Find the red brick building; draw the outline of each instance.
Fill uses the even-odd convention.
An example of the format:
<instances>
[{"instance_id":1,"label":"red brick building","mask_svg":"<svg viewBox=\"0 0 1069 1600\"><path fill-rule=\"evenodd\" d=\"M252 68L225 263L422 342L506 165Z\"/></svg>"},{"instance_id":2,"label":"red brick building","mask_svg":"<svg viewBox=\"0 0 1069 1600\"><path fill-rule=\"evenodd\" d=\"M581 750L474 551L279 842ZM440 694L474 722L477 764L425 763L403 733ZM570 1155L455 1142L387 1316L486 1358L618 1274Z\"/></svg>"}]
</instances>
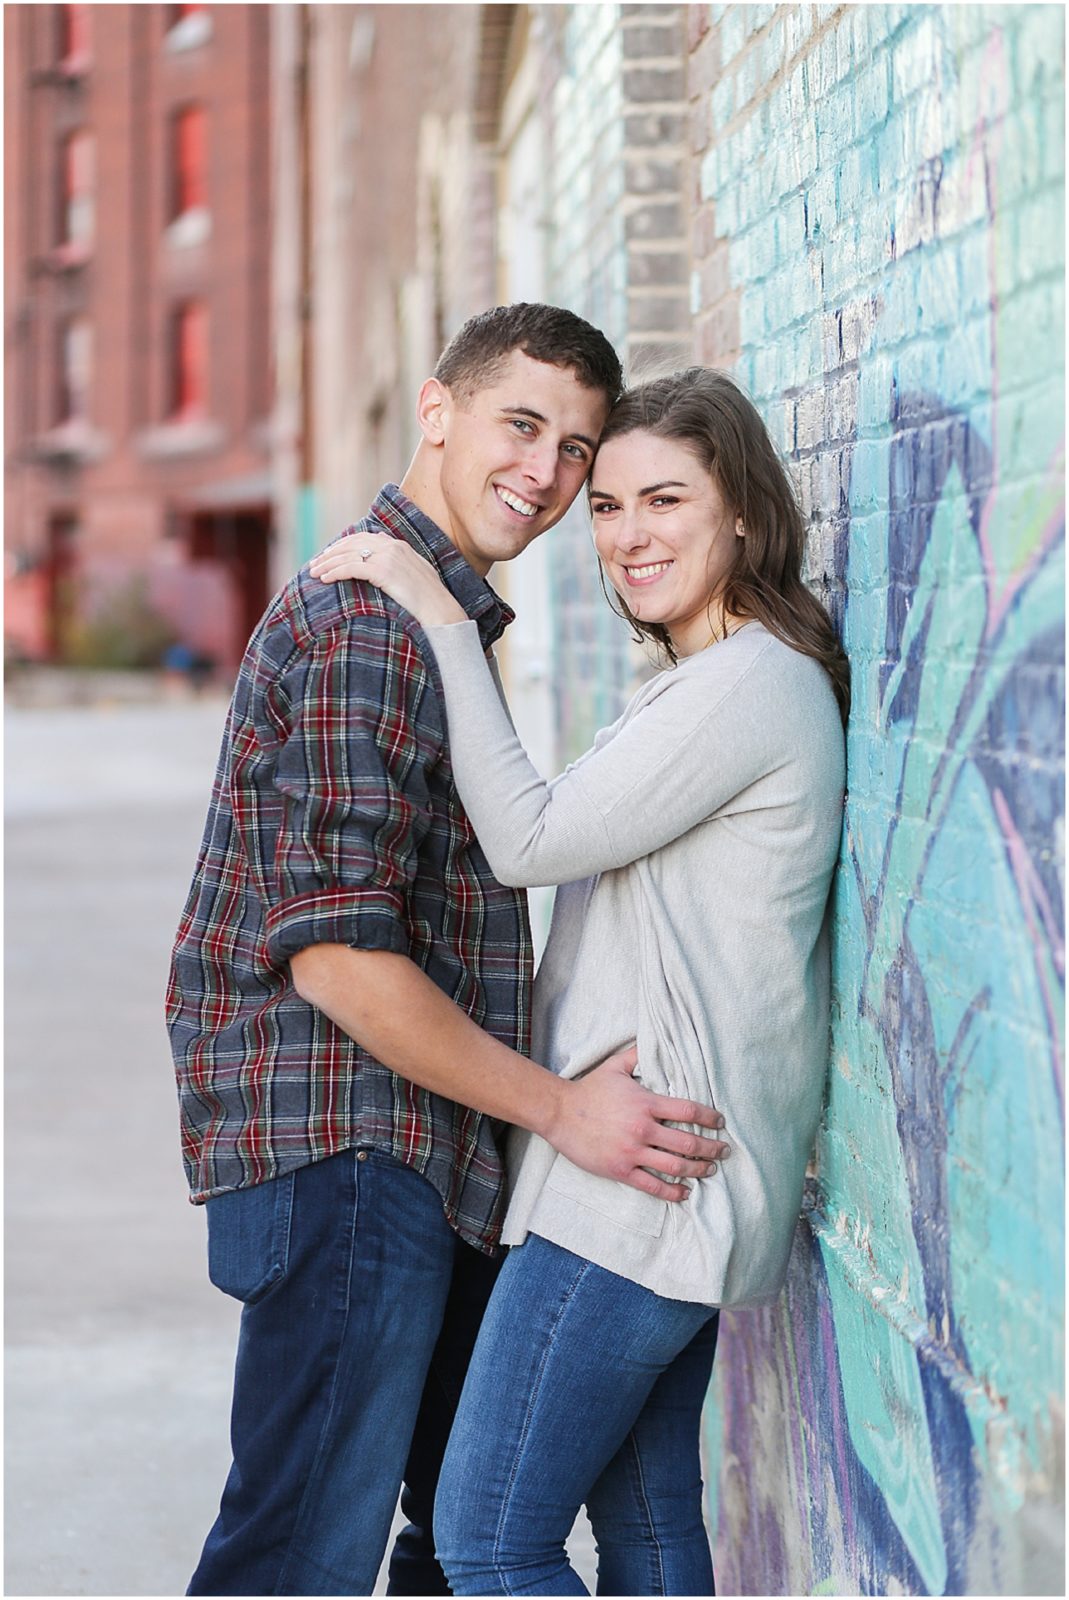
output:
<instances>
[{"instance_id":1,"label":"red brick building","mask_svg":"<svg viewBox=\"0 0 1069 1600\"><path fill-rule=\"evenodd\" d=\"M6 641L9 654L42 660L128 649L164 631L225 667L233 666L267 598L272 516L270 437L273 392L270 293L270 23L268 6L142 5L13 5L5 8Z\"/></svg>"}]
</instances>

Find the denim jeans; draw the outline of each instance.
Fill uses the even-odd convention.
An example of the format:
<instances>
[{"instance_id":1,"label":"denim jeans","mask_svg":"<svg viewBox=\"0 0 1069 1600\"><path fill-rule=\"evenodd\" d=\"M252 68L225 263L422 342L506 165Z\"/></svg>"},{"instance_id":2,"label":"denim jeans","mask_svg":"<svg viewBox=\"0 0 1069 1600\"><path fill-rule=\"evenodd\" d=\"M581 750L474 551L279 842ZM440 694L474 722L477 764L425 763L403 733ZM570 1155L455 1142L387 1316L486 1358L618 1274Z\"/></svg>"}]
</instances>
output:
<instances>
[{"instance_id":1,"label":"denim jeans","mask_svg":"<svg viewBox=\"0 0 1069 1600\"><path fill-rule=\"evenodd\" d=\"M703 1512L698 1423L715 1353L718 1315L711 1307L665 1299L534 1235L508 1255L484 1318L443 1466L435 1514L437 1553L455 1594L567 1595L588 1593L566 1557L565 1542L582 1503L587 1507L599 1551L598 1593L616 1595L710 1595L715 1591Z\"/></svg>"},{"instance_id":2,"label":"denim jeans","mask_svg":"<svg viewBox=\"0 0 1069 1600\"><path fill-rule=\"evenodd\" d=\"M446 1222L439 1194L419 1173L380 1152L349 1150L253 1188L208 1201L209 1273L216 1286L244 1301L237 1355L231 1429L234 1462L189 1593L219 1595L371 1595L387 1542L402 1479L409 1526L396 1544L391 1565L390 1593L428 1595L449 1593L433 1552L431 1517L439 1468L474 1339L499 1264L462 1242Z\"/></svg>"}]
</instances>

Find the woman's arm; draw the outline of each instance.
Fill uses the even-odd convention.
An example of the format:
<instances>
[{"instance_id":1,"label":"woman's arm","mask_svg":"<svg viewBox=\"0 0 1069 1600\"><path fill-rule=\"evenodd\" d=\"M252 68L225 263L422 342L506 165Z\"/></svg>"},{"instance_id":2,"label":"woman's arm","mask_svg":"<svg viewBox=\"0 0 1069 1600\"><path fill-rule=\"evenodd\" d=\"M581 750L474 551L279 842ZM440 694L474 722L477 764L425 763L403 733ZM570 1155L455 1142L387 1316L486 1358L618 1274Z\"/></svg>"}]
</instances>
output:
<instances>
[{"instance_id":1,"label":"woman's arm","mask_svg":"<svg viewBox=\"0 0 1069 1600\"><path fill-rule=\"evenodd\" d=\"M449 751L457 787L494 874L503 882L520 886L561 883L627 864L680 837L762 776L770 766L769 740L749 697L740 692L743 672L670 674L657 694L601 746L590 751L549 784L540 777L515 734L488 669L474 622L461 627L430 626L426 631L436 655L446 694Z\"/></svg>"},{"instance_id":2,"label":"woman's arm","mask_svg":"<svg viewBox=\"0 0 1069 1600\"><path fill-rule=\"evenodd\" d=\"M450 756L458 790L490 865L499 881L519 886L561 883L627 864L681 836L761 776L771 763L767 721L779 721L771 704L764 720L751 694L740 692L762 643L734 646L714 664L723 671L678 670L665 678L662 690L612 737L549 784L539 776L515 734L483 654L476 624L468 620L430 565L401 541L360 534L339 541L314 561L311 571L328 582L347 577L375 581L422 623L436 655L446 695Z\"/></svg>"}]
</instances>

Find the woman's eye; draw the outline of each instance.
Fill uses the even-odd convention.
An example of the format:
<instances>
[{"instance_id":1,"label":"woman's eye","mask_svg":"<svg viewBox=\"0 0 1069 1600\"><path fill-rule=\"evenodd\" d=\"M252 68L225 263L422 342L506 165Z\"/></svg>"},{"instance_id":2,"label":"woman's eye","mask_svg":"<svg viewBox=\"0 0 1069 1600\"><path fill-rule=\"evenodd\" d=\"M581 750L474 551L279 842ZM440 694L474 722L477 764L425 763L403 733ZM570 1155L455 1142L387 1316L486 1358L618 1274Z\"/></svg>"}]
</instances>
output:
<instances>
[{"instance_id":1,"label":"woman's eye","mask_svg":"<svg viewBox=\"0 0 1069 1600\"><path fill-rule=\"evenodd\" d=\"M673 496L660 495L652 498L651 505L656 506L670 506L678 504L678 498Z\"/></svg>"},{"instance_id":2,"label":"woman's eye","mask_svg":"<svg viewBox=\"0 0 1069 1600\"><path fill-rule=\"evenodd\" d=\"M597 501L592 503L592 514L596 516L608 514L618 509L616 503L605 501Z\"/></svg>"}]
</instances>

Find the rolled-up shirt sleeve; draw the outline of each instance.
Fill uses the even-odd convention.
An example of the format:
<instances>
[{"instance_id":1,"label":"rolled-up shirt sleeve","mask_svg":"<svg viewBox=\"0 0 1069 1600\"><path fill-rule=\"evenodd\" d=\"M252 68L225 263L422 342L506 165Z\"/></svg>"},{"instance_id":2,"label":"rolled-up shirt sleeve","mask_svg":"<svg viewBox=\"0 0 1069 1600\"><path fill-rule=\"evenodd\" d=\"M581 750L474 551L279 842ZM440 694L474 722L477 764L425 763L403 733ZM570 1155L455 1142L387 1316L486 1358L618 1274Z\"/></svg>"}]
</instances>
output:
<instances>
[{"instance_id":1,"label":"rolled-up shirt sleeve","mask_svg":"<svg viewBox=\"0 0 1069 1600\"><path fill-rule=\"evenodd\" d=\"M407 953L410 944L405 907L417 868L417 852L430 824L431 808L426 772L441 752L441 728L433 691L420 655L401 626L390 617L370 616L318 640L285 674L279 686L289 706L285 734L277 750L272 783L282 805L266 924L267 948L272 960L283 960L318 942Z\"/></svg>"}]
</instances>

